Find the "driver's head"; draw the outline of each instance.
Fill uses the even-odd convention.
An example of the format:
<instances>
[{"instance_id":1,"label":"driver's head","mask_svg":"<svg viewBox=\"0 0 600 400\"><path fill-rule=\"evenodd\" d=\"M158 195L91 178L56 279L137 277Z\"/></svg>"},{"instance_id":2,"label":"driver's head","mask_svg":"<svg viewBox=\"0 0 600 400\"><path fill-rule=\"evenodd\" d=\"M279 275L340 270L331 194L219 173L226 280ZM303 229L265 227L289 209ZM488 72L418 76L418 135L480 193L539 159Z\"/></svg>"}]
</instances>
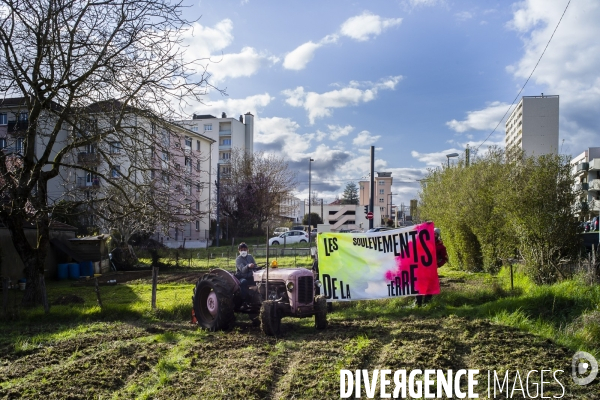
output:
<instances>
[{"instance_id":1,"label":"driver's head","mask_svg":"<svg viewBox=\"0 0 600 400\"><path fill-rule=\"evenodd\" d=\"M246 243L244 242L243 242L238 245L238 250L242 256L246 256L248 252L248 247Z\"/></svg>"}]
</instances>

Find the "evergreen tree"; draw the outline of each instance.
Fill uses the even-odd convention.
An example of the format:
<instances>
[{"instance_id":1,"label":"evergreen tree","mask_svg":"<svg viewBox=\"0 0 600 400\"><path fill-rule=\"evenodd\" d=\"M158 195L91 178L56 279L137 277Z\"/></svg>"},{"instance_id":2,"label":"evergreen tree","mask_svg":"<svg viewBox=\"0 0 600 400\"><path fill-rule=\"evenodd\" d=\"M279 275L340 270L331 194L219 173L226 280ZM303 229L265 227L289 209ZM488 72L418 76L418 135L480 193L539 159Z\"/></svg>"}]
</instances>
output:
<instances>
[{"instance_id":1,"label":"evergreen tree","mask_svg":"<svg viewBox=\"0 0 600 400\"><path fill-rule=\"evenodd\" d=\"M347 184L342 197L341 204L359 204L359 197L358 188L356 184L353 182L351 182Z\"/></svg>"}]
</instances>

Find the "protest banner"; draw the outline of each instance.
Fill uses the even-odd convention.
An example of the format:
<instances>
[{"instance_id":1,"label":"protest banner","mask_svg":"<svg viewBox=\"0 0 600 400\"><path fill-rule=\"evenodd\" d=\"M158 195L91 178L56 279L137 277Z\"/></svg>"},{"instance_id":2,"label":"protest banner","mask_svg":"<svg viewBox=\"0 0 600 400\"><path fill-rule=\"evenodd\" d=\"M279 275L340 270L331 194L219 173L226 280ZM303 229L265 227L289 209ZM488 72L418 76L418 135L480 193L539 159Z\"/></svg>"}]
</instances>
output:
<instances>
[{"instance_id":1,"label":"protest banner","mask_svg":"<svg viewBox=\"0 0 600 400\"><path fill-rule=\"evenodd\" d=\"M380 299L403 296L438 294L440 290L436 257L433 222L427 222L418 225L386 231L362 233L339 233L329 232L319 233L318 240L319 278L322 284L321 292L326 296L328 301L339 301Z\"/></svg>"}]
</instances>

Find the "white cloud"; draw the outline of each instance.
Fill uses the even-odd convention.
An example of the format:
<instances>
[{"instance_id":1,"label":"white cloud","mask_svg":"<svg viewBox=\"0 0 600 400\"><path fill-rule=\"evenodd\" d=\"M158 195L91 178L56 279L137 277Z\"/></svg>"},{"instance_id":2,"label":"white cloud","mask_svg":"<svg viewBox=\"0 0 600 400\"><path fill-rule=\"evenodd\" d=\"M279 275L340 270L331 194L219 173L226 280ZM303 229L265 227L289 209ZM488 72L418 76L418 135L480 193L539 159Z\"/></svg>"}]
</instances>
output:
<instances>
[{"instance_id":1,"label":"white cloud","mask_svg":"<svg viewBox=\"0 0 600 400\"><path fill-rule=\"evenodd\" d=\"M495 101L491 103L489 106L481 110L467 112L467 118L462 121L457 121L456 119L446 122L446 125L451 129L459 133L462 133L471 130L492 131L496 126L508 109L508 104ZM504 132L504 121L498 127L497 132Z\"/></svg>"},{"instance_id":2,"label":"white cloud","mask_svg":"<svg viewBox=\"0 0 600 400\"><path fill-rule=\"evenodd\" d=\"M310 41L299 46L295 49L286 55L283 63L283 67L287 69L294 70L300 70L305 68L308 63L314 58L314 52L323 45Z\"/></svg>"},{"instance_id":3,"label":"white cloud","mask_svg":"<svg viewBox=\"0 0 600 400\"><path fill-rule=\"evenodd\" d=\"M357 136L353 139L353 145L358 146L365 146L372 145L382 136L380 135L374 135L372 134L368 131L364 130L364 131L359 132Z\"/></svg>"},{"instance_id":4,"label":"white cloud","mask_svg":"<svg viewBox=\"0 0 600 400\"><path fill-rule=\"evenodd\" d=\"M371 101L376 98L379 89L384 89L393 90L402 78L401 76L394 76L381 81L377 83L367 82L351 82L349 86L341 89L320 94L315 92L305 92L303 87L285 90L282 93L287 96L286 103L294 107L303 107L307 111L310 123L313 124L317 118L327 117L332 115L332 109L350 106ZM365 86L365 90L360 88Z\"/></svg>"},{"instance_id":5,"label":"white cloud","mask_svg":"<svg viewBox=\"0 0 600 400\"><path fill-rule=\"evenodd\" d=\"M349 18L341 25L340 32L341 34L359 41L366 41L373 37L380 35L385 29L398 25L402 22L402 18L384 18L366 11L360 15Z\"/></svg>"},{"instance_id":6,"label":"white cloud","mask_svg":"<svg viewBox=\"0 0 600 400\"><path fill-rule=\"evenodd\" d=\"M351 125L347 125L343 127L342 126L334 125L329 125L327 126L330 132L329 136L332 140L336 140L342 137L349 135L354 129Z\"/></svg>"},{"instance_id":7,"label":"white cloud","mask_svg":"<svg viewBox=\"0 0 600 400\"><path fill-rule=\"evenodd\" d=\"M411 151L411 156L419 161L424 163L428 166L433 167L438 167L442 165L446 165L448 161L447 154L457 153L462 155L459 157L462 157L463 149L456 149L452 148L438 152L428 153L420 153L416 151ZM456 162L456 158L453 158L452 162Z\"/></svg>"},{"instance_id":8,"label":"white cloud","mask_svg":"<svg viewBox=\"0 0 600 400\"><path fill-rule=\"evenodd\" d=\"M427 6L434 6L438 4L444 4L446 0L408 0L408 4L412 7Z\"/></svg>"},{"instance_id":9,"label":"white cloud","mask_svg":"<svg viewBox=\"0 0 600 400\"><path fill-rule=\"evenodd\" d=\"M470 19L473 18L473 14L470 12L466 11L462 11L455 14L456 19L462 22Z\"/></svg>"},{"instance_id":10,"label":"white cloud","mask_svg":"<svg viewBox=\"0 0 600 400\"><path fill-rule=\"evenodd\" d=\"M600 35L600 3L595 0L580 0L570 5L548 48L531 79L545 94L560 95L560 137L565 143L565 152L572 154L579 154L587 144L574 142L575 137L593 139L585 143L597 143L600 139L597 128L600 124L600 46L598 39ZM518 3L508 27L517 31L522 37L524 44L524 54L518 62L507 67L507 71L513 74L519 83L524 82L532 71L565 9L566 2L549 2L541 0L528 0Z\"/></svg>"},{"instance_id":11,"label":"white cloud","mask_svg":"<svg viewBox=\"0 0 600 400\"><path fill-rule=\"evenodd\" d=\"M223 50L232 44L234 37L232 33L233 29L233 22L229 19L224 19L212 27L206 27L196 22L188 29L182 33L182 43L186 60L191 61L200 60L199 64L211 74L211 83L217 84L228 77L234 78L250 76L256 73L260 68L272 65L278 62L277 58L266 53L260 53L251 47L245 47L238 53L229 53L223 54Z\"/></svg>"},{"instance_id":12,"label":"white cloud","mask_svg":"<svg viewBox=\"0 0 600 400\"><path fill-rule=\"evenodd\" d=\"M285 56L283 64L284 68L292 70L303 70L309 62L314 58L314 54L317 49L327 44L335 43L338 39L338 35L334 34L332 35L327 35L317 43L310 41L299 46Z\"/></svg>"},{"instance_id":13,"label":"white cloud","mask_svg":"<svg viewBox=\"0 0 600 400\"><path fill-rule=\"evenodd\" d=\"M229 19L224 19L216 24L213 28L203 26L197 22L193 23L191 27L182 33L183 45L185 47L186 57L190 59L206 58L212 56L215 52L219 52L231 44L234 38L232 33L233 29L233 22Z\"/></svg>"},{"instance_id":14,"label":"white cloud","mask_svg":"<svg viewBox=\"0 0 600 400\"><path fill-rule=\"evenodd\" d=\"M234 78L251 76L257 72L260 68L277 62L278 60L266 54L257 53L256 50L250 47L244 47L240 53L224 54L220 60L216 63L209 64L208 70L214 80L218 82L228 77Z\"/></svg>"},{"instance_id":15,"label":"white cloud","mask_svg":"<svg viewBox=\"0 0 600 400\"><path fill-rule=\"evenodd\" d=\"M201 114L211 114L220 117L222 112L225 112L229 117L233 117L250 112L255 115L257 115L261 109L269 104L275 98L266 93L263 94L255 95L240 99L233 99L229 98L222 100L208 101L204 104L199 106L194 106L193 112Z\"/></svg>"},{"instance_id":16,"label":"white cloud","mask_svg":"<svg viewBox=\"0 0 600 400\"><path fill-rule=\"evenodd\" d=\"M296 122L288 118L274 117L269 118L255 118L255 142L266 145L267 151L276 153L283 156L288 160L295 161L306 158L304 154L310 149L311 137L309 134L301 134L297 133L299 126Z\"/></svg>"}]
</instances>

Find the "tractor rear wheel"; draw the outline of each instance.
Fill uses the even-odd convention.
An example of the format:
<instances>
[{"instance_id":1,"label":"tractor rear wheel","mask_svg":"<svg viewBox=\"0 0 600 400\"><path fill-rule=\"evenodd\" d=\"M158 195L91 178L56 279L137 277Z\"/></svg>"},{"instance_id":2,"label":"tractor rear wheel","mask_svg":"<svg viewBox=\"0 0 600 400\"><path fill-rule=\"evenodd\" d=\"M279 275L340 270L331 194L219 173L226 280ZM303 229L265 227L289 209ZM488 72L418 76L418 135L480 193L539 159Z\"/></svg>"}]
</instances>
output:
<instances>
[{"instance_id":1,"label":"tractor rear wheel","mask_svg":"<svg viewBox=\"0 0 600 400\"><path fill-rule=\"evenodd\" d=\"M260 313L261 330L268 336L275 336L280 333L281 317L277 308L277 304L273 301L267 300L262 303Z\"/></svg>"},{"instance_id":2,"label":"tractor rear wheel","mask_svg":"<svg viewBox=\"0 0 600 400\"><path fill-rule=\"evenodd\" d=\"M233 296L230 292L227 282L222 278L213 274L206 274L200 279L199 279L194 290L193 303L194 312L199 326L210 331L223 330L229 329L235 320L234 309Z\"/></svg>"},{"instance_id":3,"label":"tractor rear wheel","mask_svg":"<svg viewBox=\"0 0 600 400\"><path fill-rule=\"evenodd\" d=\"M314 309L315 311L315 328L320 330L327 328L327 302L325 296L319 295L315 297Z\"/></svg>"}]
</instances>

